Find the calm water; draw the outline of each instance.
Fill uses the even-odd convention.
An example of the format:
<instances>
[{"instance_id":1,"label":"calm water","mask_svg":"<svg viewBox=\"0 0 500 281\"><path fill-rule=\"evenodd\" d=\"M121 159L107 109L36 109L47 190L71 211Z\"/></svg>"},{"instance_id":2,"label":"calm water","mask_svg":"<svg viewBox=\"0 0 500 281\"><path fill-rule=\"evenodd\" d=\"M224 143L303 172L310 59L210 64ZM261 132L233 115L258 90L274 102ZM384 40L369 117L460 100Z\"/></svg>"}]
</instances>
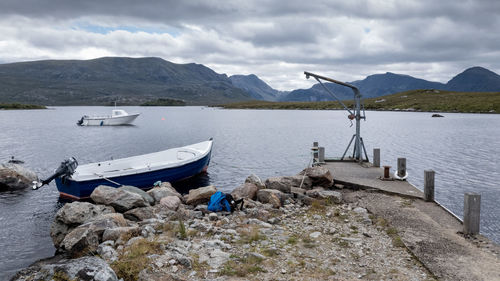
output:
<instances>
[{"instance_id":1,"label":"calm water","mask_svg":"<svg viewBox=\"0 0 500 281\"><path fill-rule=\"evenodd\" d=\"M81 163L91 162L146 153L189 144L214 138L213 156L208 175L210 183L227 192L240 185L249 174L254 173L264 179L271 176L295 174L306 166L310 158L309 148L314 140L326 147L326 156L341 156L354 131L343 111L302 111L226 110L197 107L126 107L127 112L142 112L134 126L112 127L78 127L75 123L80 116L86 114L111 112L112 107L58 107L48 110L22 111L0 111L0 162L5 162L12 155L25 161L27 166L44 178L51 174L63 159L73 156ZM362 123L362 135L370 157L374 147L381 148L382 165L396 166L398 157L406 157L410 182L421 188L423 184L423 171L430 168L436 170L436 199L458 215L463 216L463 192L476 192L482 195L481 231L495 241L500 242L500 140L500 115L445 114L446 118L430 118L430 113L367 112L367 121ZM53 255L54 250L49 234L50 225L60 205L54 183L37 191L27 190L0 193L0 279L4 279L38 259Z\"/></svg>"}]
</instances>

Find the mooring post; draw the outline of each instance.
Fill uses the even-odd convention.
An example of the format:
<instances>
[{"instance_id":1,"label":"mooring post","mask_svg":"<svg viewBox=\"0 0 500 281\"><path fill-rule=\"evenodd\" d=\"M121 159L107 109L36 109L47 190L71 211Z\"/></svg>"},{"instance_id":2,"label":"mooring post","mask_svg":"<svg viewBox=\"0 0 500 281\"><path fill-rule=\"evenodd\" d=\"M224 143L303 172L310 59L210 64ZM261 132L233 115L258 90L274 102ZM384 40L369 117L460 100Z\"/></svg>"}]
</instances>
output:
<instances>
[{"instance_id":1,"label":"mooring post","mask_svg":"<svg viewBox=\"0 0 500 281\"><path fill-rule=\"evenodd\" d=\"M463 230L464 234L471 235L478 234L480 229L480 207L481 195L476 193L464 193L464 209Z\"/></svg>"},{"instance_id":2,"label":"mooring post","mask_svg":"<svg viewBox=\"0 0 500 281\"><path fill-rule=\"evenodd\" d=\"M320 163L324 163L325 161L325 148L323 147L319 147L318 162Z\"/></svg>"},{"instance_id":3,"label":"mooring post","mask_svg":"<svg viewBox=\"0 0 500 281\"><path fill-rule=\"evenodd\" d=\"M435 180L435 171L433 170L425 170L424 173L424 197L425 201L432 202L435 200L434 194Z\"/></svg>"},{"instance_id":4,"label":"mooring post","mask_svg":"<svg viewBox=\"0 0 500 281\"><path fill-rule=\"evenodd\" d=\"M319 158L318 151L318 146L319 146L318 142L314 141L316 142L313 142L313 145L311 149L312 149L313 153L313 163L318 162L318 156Z\"/></svg>"},{"instance_id":5,"label":"mooring post","mask_svg":"<svg viewBox=\"0 0 500 281\"><path fill-rule=\"evenodd\" d=\"M398 158L397 162L398 166L397 175L400 177L404 177L406 174L406 158Z\"/></svg>"},{"instance_id":6,"label":"mooring post","mask_svg":"<svg viewBox=\"0 0 500 281\"><path fill-rule=\"evenodd\" d=\"M376 167L380 167L380 149L378 148L374 148L373 151L373 166Z\"/></svg>"}]
</instances>

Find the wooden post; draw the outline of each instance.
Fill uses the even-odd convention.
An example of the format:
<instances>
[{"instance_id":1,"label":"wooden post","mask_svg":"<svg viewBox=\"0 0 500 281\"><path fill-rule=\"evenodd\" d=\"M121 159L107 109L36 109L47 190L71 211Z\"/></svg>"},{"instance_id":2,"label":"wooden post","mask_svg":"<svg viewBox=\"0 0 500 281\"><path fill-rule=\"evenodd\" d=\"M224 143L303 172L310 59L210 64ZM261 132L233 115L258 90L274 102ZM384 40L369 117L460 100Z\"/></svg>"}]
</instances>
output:
<instances>
[{"instance_id":1,"label":"wooden post","mask_svg":"<svg viewBox=\"0 0 500 281\"><path fill-rule=\"evenodd\" d=\"M463 231L465 235L471 235L478 234L480 229L480 207L481 195L474 193L464 193L464 210Z\"/></svg>"},{"instance_id":2,"label":"wooden post","mask_svg":"<svg viewBox=\"0 0 500 281\"><path fill-rule=\"evenodd\" d=\"M320 163L324 163L325 161L325 148L323 147L319 147L319 151L318 162Z\"/></svg>"},{"instance_id":3,"label":"wooden post","mask_svg":"<svg viewBox=\"0 0 500 281\"><path fill-rule=\"evenodd\" d=\"M373 151L373 166L376 167L380 167L380 149L378 148L374 148Z\"/></svg>"},{"instance_id":4,"label":"wooden post","mask_svg":"<svg viewBox=\"0 0 500 281\"><path fill-rule=\"evenodd\" d=\"M432 202L435 200L434 194L435 180L435 171L431 170L425 170L424 173L424 197L425 201Z\"/></svg>"},{"instance_id":5,"label":"wooden post","mask_svg":"<svg viewBox=\"0 0 500 281\"><path fill-rule=\"evenodd\" d=\"M398 163L397 174L400 177L404 177L406 174L406 158L398 158L397 165Z\"/></svg>"}]
</instances>

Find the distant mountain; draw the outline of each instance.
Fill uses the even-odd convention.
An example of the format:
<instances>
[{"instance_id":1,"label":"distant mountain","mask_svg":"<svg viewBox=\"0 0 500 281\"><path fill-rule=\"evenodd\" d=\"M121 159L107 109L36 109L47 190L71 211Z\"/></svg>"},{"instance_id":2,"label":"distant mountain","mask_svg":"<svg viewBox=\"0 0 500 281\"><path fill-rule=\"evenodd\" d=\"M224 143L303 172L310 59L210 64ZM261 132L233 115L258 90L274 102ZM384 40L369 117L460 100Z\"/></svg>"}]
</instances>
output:
<instances>
[{"instance_id":1,"label":"distant mountain","mask_svg":"<svg viewBox=\"0 0 500 281\"><path fill-rule=\"evenodd\" d=\"M500 75L497 74L487 69L480 67L472 67L459 74L450 80L447 84L447 90L458 91L485 92L500 91Z\"/></svg>"},{"instance_id":2,"label":"distant mountain","mask_svg":"<svg viewBox=\"0 0 500 281\"><path fill-rule=\"evenodd\" d=\"M248 75L233 75L229 77L234 86L243 90L250 94L253 98L258 100L275 101L279 98L280 92L270 87L270 86L253 74Z\"/></svg>"},{"instance_id":3,"label":"distant mountain","mask_svg":"<svg viewBox=\"0 0 500 281\"><path fill-rule=\"evenodd\" d=\"M50 60L4 64L0 64L0 102L16 102L49 105L94 105L111 104L116 101L120 104L139 104L161 98L166 98L182 100L189 104L218 104L253 99L248 93L234 86L229 78L224 74L218 74L209 68L199 64L175 64L159 58L136 58L107 57L91 60Z\"/></svg>"},{"instance_id":4,"label":"distant mountain","mask_svg":"<svg viewBox=\"0 0 500 281\"><path fill-rule=\"evenodd\" d=\"M415 78L411 76L392 73L379 74L371 75L362 80L348 82L359 88L364 98L369 98L382 96L410 90L427 89L447 90L465 92L481 92L500 91L500 75L481 67L474 67L466 70L452 79L446 84ZM326 92L320 84L316 84L308 89L300 89L292 91L287 95L281 96L280 101L322 101L335 100L329 93ZM342 100L353 98L353 93L351 89L332 83L325 83L323 84Z\"/></svg>"}]
</instances>

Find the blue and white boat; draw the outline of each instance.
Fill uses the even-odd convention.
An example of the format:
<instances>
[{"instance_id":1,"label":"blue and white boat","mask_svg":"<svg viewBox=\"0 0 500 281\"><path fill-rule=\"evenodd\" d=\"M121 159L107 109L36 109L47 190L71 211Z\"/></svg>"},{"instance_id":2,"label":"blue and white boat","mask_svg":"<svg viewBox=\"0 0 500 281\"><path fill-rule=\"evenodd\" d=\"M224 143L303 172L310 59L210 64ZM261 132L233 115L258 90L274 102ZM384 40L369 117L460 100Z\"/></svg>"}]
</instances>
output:
<instances>
[{"instance_id":1,"label":"blue and white boat","mask_svg":"<svg viewBox=\"0 0 500 281\"><path fill-rule=\"evenodd\" d=\"M210 161L213 139L190 145L142 155L113 160L87 164L79 166L76 160L72 158L64 161L52 176L41 182L34 182L33 189L37 189L55 179L61 197L73 200L78 200L88 198L95 188L100 185L105 185L117 187L124 185L129 185L144 189L150 189L156 181L170 182L174 182L189 178L206 171Z\"/></svg>"}]
</instances>

